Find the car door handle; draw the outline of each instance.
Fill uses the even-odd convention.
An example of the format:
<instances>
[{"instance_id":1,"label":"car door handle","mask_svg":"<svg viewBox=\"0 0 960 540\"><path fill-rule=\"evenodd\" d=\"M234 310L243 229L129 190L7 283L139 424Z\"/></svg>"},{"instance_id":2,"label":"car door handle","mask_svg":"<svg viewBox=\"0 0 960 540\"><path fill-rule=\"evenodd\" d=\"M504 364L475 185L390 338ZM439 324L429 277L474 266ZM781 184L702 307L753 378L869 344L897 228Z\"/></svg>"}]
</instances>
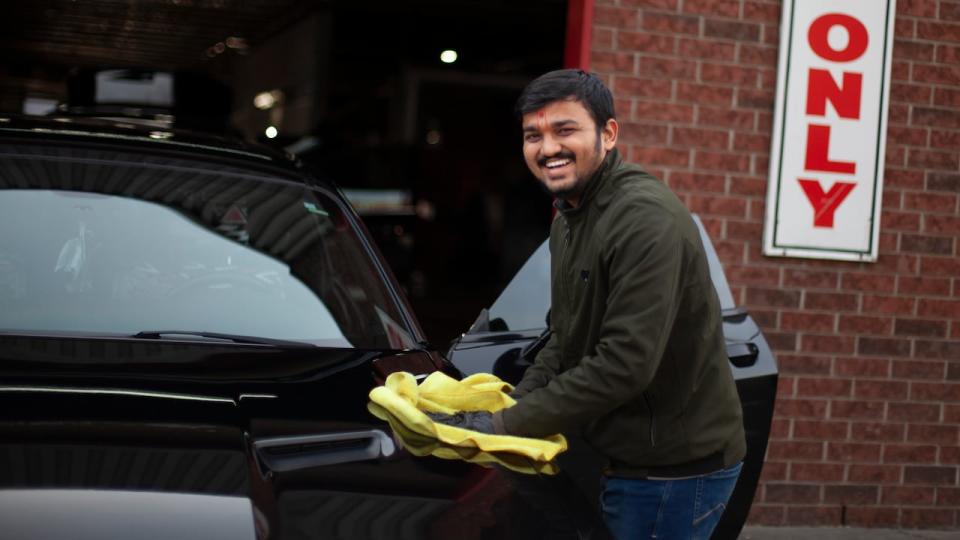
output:
<instances>
[{"instance_id":1,"label":"car door handle","mask_svg":"<svg viewBox=\"0 0 960 540\"><path fill-rule=\"evenodd\" d=\"M274 437L254 441L253 446L258 456L269 469L279 473L310 468L391 457L398 450L390 436L379 430L358 431L335 432L309 435Z\"/></svg>"},{"instance_id":2,"label":"car door handle","mask_svg":"<svg viewBox=\"0 0 960 540\"><path fill-rule=\"evenodd\" d=\"M728 344L726 348L728 357L731 363L738 368L743 368L753 366L757 361L759 352L759 348L754 343L746 342L740 343Z\"/></svg>"}]
</instances>

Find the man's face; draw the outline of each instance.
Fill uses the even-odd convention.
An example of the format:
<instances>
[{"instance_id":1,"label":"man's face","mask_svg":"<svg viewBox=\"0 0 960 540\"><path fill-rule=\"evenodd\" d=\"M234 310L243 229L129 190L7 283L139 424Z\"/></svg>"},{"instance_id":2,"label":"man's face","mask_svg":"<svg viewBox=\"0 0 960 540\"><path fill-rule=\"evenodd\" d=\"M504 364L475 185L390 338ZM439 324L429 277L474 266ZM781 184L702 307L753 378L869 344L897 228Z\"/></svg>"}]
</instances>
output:
<instances>
[{"instance_id":1,"label":"man's face","mask_svg":"<svg viewBox=\"0 0 960 540\"><path fill-rule=\"evenodd\" d=\"M542 109L525 114L522 118L524 159L531 171L553 195L576 205L582 192L590 178L600 165L606 155L615 145L618 131L617 122L611 118L598 133L596 124L582 102L571 100L552 101Z\"/></svg>"}]
</instances>

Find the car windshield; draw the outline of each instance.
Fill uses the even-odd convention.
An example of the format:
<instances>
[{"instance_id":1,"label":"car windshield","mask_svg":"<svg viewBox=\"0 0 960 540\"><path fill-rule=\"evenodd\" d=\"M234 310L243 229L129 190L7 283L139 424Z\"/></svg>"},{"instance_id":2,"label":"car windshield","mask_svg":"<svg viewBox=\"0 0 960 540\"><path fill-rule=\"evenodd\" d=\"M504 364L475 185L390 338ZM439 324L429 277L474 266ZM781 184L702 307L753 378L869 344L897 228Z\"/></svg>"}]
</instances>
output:
<instances>
[{"instance_id":1,"label":"car windshield","mask_svg":"<svg viewBox=\"0 0 960 540\"><path fill-rule=\"evenodd\" d=\"M128 336L143 332L158 336L170 331L264 337L330 347L375 348L405 348L414 344L397 304L337 195L322 189L209 161L201 162L98 150L25 146L0 147L0 332Z\"/></svg>"}]
</instances>

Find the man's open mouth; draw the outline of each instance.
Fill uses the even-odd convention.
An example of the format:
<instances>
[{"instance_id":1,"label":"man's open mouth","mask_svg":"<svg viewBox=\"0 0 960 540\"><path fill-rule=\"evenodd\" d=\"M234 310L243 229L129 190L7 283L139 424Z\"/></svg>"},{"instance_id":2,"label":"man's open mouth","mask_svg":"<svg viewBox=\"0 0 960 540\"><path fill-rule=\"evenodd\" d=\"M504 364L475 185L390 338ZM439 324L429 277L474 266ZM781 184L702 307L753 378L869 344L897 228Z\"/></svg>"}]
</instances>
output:
<instances>
[{"instance_id":1,"label":"man's open mouth","mask_svg":"<svg viewBox=\"0 0 960 540\"><path fill-rule=\"evenodd\" d=\"M549 169L556 169L567 165L572 163L572 160L563 158L565 159L557 159L549 160L543 165Z\"/></svg>"}]
</instances>

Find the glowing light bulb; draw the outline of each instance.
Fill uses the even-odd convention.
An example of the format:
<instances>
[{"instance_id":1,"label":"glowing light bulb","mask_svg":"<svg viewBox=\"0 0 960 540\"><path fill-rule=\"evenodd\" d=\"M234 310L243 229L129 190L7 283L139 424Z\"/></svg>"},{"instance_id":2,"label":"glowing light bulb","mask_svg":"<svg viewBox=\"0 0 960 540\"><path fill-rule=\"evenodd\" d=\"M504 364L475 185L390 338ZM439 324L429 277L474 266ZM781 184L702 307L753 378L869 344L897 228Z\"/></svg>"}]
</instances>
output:
<instances>
[{"instance_id":1,"label":"glowing light bulb","mask_svg":"<svg viewBox=\"0 0 960 540\"><path fill-rule=\"evenodd\" d=\"M272 91L259 92L254 98L253 102L255 107L261 110L266 110L271 108L278 104L283 99L283 92L279 90L270 90Z\"/></svg>"},{"instance_id":2,"label":"glowing light bulb","mask_svg":"<svg viewBox=\"0 0 960 540\"><path fill-rule=\"evenodd\" d=\"M276 127L272 126L268 126L265 130L265 134L267 138L272 139L277 137L278 133L278 131Z\"/></svg>"},{"instance_id":3,"label":"glowing light bulb","mask_svg":"<svg viewBox=\"0 0 960 540\"><path fill-rule=\"evenodd\" d=\"M456 51L448 49L443 51L440 56L441 61L448 64L452 64L458 59L458 55Z\"/></svg>"}]
</instances>

